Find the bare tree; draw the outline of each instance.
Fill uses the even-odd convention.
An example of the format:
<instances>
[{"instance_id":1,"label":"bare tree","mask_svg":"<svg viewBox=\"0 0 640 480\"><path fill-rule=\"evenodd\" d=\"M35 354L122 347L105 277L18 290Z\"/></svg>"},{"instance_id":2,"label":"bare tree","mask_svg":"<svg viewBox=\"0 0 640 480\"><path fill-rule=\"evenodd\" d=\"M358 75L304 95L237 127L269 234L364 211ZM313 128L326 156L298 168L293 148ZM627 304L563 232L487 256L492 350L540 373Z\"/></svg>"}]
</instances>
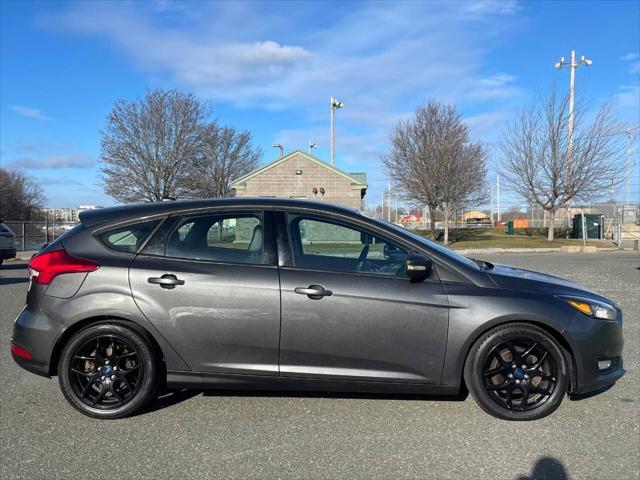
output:
<instances>
[{"instance_id":1,"label":"bare tree","mask_svg":"<svg viewBox=\"0 0 640 480\"><path fill-rule=\"evenodd\" d=\"M202 131L210 111L208 105L199 101L191 94L174 91L153 90L148 92L144 98L131 101L118 99L107 119L107 125L102 135L101 147L102 177L106 193L121 202L158 201L168 197L178 198L188 195L188 186L185 181L203 148L203 138Z\"/></svg>"},{"instance_id":2,"label":"bare tree","mask_svg":"<svg viewBox=\"0 0 640 480\"><path fill-rule=\"evenodd\" d=\"M253 144L251 133L247 131L238 131L230 126L221 126L216 122L211 122L204 130L203 135L204 147L189 178L189 183L191 194L194 198L212 198L227 197L231 195L230 185L233 180L251 172L257 168L262 158L262 150Z\"/></svg>"},{"instance_id":3,"label":"bare tree","mask_svg":"<svg viewBox=\"0 0 640 480\"><path fill-rule=\"evenodd\" d=\"M619 146L615 140L615 133L620 127L613 118L609 106L602 106L591 123L586 121L587 110L581 104L576 107L574 117L574 140L571 149L569 140L568 97L559 95L554 87L547 96L523 111L514 123L503 132L501 148L503 154L502 171L509 188L524 199L538 205L549 214L548 240L552 241L554 237L553 226L557 210L568 206L574 200L584 200L594 198L603 194L614 178L622 178Z\"/></svg>"},{"instance_id":4,"label":"bare tree","mask_svg":"<svg viewBox=\"0 0 640 480\"><path fill-rule=\"evenodd\" d=\"M391 134L391 151L383 157L386 173L398 189L403 191L406 199L428 206L430 215L432 237L436 239L436 210L441 209L444 215L445 236L443 242L448 243L448 220L455 209L481 200L485 191L486 157L483 145L470 141L468 129L454 106L442 104L432 99L426 105L417 107L414 117L409 120L400 121Z\"/></svg>"},{"instance_id":5,"label":"bare tree","mask_svg":"<svg viewBox=\"0 0 640 480\"><path fill-rule=\"evenodd\" d=\"M37 220L43 218L42 209L45 199L41 185L37 183L34 179L23 173L0 168L0 219L7 220L20 220L24 221Z\"/></svg>"}]
</instances>

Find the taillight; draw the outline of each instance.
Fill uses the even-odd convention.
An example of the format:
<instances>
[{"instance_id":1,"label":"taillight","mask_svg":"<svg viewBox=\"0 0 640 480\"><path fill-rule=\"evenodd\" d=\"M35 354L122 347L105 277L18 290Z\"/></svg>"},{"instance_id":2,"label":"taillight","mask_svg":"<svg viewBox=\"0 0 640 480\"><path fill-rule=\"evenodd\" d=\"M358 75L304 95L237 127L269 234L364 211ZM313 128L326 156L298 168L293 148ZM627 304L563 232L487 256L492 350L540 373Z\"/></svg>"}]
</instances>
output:
<instances>
[{"instance_id":1,"label":"taillight","mask_svg":"<svg viewBox=\"0 0 640 480\"><path fill-rule=\"evenodd\" d=\"M29 352L25 349L14 343L11 343L11 350L14 355L25 359L32 359L32 356L30 352Z\"/></svg>"},{"instance_id":2,"label":"taillight","mask_svg":"<svg viewBox=\"0 0 640 480\"><path fill-rule=\"evenodd\" d=\"M89 260L70 256L64 249L60 249L43 253L39 255L32 257L28 264L31 280L32 282L43 285L49 285L56 276L69 273L90 272L96 270L100 265Z\"/></svg>"}]
</instances>

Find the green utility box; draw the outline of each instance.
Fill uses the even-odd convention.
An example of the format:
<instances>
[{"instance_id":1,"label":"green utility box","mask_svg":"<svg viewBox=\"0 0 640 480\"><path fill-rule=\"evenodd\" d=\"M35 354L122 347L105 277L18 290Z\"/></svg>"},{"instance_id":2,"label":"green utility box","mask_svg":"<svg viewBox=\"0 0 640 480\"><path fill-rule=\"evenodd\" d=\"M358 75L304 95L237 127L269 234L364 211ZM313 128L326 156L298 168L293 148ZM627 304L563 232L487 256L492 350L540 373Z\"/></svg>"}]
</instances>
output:
<instances>
[{"instance_id":1,"label":"green utility box","mask_svg":"<svg viewBox=\"0 0 640 480\"><path fill-rule=\"evenodd\" d=\"M594 214L584 214L584 223L586 231L586 239L602 239L604 234L604 215ZM578 239L583 239L583 223L582 214L578 214L573 217L573 238Z\"/></svg>"},{"instance_id":2,"label":"green utility box","mask_svg":"<svg viewBox=\"0 0 640 480\"><path fill-rule=\"evenodd\" d=\"M514 222L511 220L507 222L507 234L510 235L514 235Z\"/></svg>"}]
</instances>

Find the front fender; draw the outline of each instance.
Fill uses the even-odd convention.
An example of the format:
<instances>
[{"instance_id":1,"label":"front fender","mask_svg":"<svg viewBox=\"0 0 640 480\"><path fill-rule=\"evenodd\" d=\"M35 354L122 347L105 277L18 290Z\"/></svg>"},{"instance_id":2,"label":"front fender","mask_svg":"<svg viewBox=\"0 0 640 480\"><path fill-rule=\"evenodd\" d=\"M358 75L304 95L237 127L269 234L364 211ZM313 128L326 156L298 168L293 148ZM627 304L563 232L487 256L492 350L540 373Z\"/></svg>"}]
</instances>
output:
<instances>
[{"instance_id":1,"label":"front fender","mask_svg":"<svg viewBox=\"0 0 640 480\"><path fill-rule=\"evenodd\" d=\"M478 288L477 286L462 284L445 285L450 303L449 328L446 354L441 381L442 385L459 385L462 377L461 373L468 353L475 341L487 331L496 326L513 322L530 322L553 332L562 337L573 351L572 340L563 334L577 316L550 294L536 294L496 288Z\"/></svg>"}]
</instances>

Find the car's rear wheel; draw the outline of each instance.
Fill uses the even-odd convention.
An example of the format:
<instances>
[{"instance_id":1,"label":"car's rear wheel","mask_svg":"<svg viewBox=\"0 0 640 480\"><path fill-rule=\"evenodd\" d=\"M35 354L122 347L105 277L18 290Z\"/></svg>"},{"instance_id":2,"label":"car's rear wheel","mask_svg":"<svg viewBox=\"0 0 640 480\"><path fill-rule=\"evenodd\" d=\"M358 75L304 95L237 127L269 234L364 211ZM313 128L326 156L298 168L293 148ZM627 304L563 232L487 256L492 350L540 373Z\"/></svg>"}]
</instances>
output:
<instances>
[{"instance_id":1,"label":"car's rear wheel","mask_svg":"<svg viewBox=\"0 0 640 480\"><path fill-rule=\"evenodd\" d=\"M480 407L492 415L507 420L532 420L544 417L556 410L562 401L567 391L569 380L569 374L566 356L557 341L543 329L533 325L521 323L515 323L494 328L481 337L472 347L466 361L464 375L467 388Z\"/></svg>"},{"instance_id":2,"label":"car's rear wheel","mask_svg":"<svg viewBox=\"0 0 640 480\"><path fill-rule=\"evenodd\" d=\"M156 394L158 383L158 368L153 349L144 335L123 323L113 321L89 325L72 336L62 350L58 366L59 383L64 394L73 407L86 415L97 418L110 419L126 417L134 413Z\"/></svg>"}]
</instances>

